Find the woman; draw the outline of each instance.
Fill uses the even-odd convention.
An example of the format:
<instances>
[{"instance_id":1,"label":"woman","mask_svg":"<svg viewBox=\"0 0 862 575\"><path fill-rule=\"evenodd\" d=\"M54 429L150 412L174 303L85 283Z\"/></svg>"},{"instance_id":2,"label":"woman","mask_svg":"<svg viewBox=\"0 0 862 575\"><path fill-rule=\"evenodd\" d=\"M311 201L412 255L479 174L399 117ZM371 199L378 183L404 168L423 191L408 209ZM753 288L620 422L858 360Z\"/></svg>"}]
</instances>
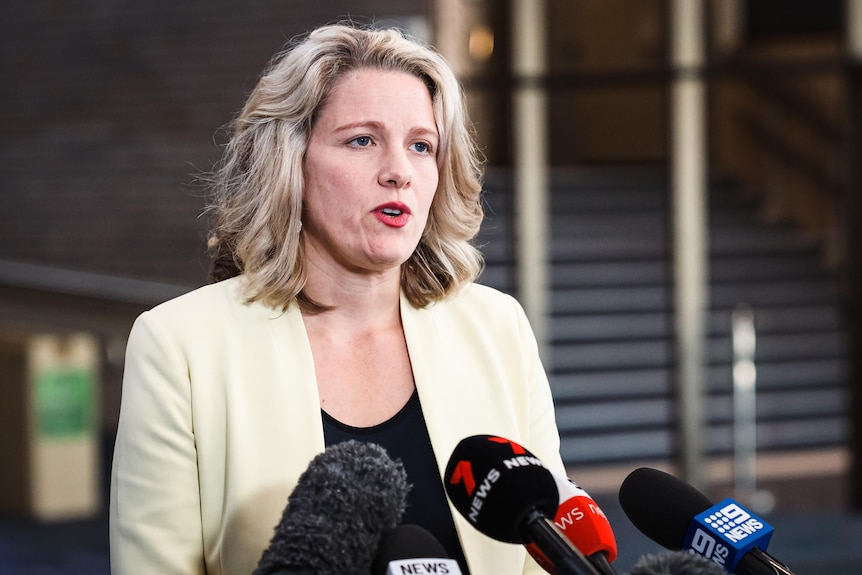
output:
<instances>
[{"instance_id":1,"label":"woman","mask_svg":"<svg viewBox=\"0 0 862 575\"><path fill-rule=\"evenodd\" d=\"M527 446L555 472L563 471L550 391L527 320L514 299L473 282L481 269L481 257L471 244L481 222L479 166L459 86L450 68L438 54L394 32L335 25L319 28L276 59L262 77L237 119L216 179L211 246L215 254L214 283L156 307L138 318L130 335L111 490L111 552L113 573L207 574L250 574L267 544L289 494L308 462L332 442L353 438L377 441L404 463L412 488L406 520L424 522L474 575L542 572L520 546L498 543L480 534L448 505L440 479L453 448L464 436L497 434Z\"/></svg>"}]
</instances>

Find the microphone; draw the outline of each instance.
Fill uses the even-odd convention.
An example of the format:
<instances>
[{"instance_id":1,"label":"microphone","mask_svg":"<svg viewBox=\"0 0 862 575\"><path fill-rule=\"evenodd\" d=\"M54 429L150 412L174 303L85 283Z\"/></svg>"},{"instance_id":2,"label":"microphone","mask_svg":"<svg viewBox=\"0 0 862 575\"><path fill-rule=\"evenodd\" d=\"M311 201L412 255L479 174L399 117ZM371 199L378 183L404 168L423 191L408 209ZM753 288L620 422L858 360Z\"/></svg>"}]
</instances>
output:
<instances>
[{"instance_id":1,"label":"microphone","mask_svg":"<svg viewBox=\"0 0 862 575\"><path fill-rule=\"evenodd\" d=\"M559 504L554 517L554 522L572 544L584 554L596 570L603 575L615 575L616 571L610 564L617 558L617 546L614 534L607 517L595 501L581 487L564 475L552 472L559 494ZM554 574L552 566L547 565L548 560L534 544L530 543L526 546L531 556L549 573Z\"/></svg>"},{"instance_id":2,"label":"microphone","mask_svg":"<svg viewBox=\"0 0 862 575\"><path fill-rule=\"evenodd\" d=\"M463 575L456 560L448 558L441 543L429 532L420 526L412 524L402 524L384 533L377 555L372 564L371 575L424 575L428 574L445 575Z\"/></svg>"},{"instance_id":3,"label":"microphone","mask_svg":"<svg viewBox=\"0 0 862 575\"><path fill-rule=\"evenodd\" d=\"M774 529L768 523L732 499L727 499L715 505L703 494L692 486L664 472L649 468L640 468L633 471L622 483L619 493L621 507L635 526L644 534L666 548L686 550L704 556L720 565L728 572L740 575L793 575L789 569L765 551Z\"/></svg>"},{"instance_id":4,"label":"microphone","mask_svg":"<svg viewBox=\"0 0 862 575\"><path fill-rule=\"evenodd\" d=\"M715 562L704 557L690 552L674 551L656 555L645 555L636 562L628 575L726 575L726 571Z\"/></svg>"},{"instance_id":5,"label":"microphone","mask_svg":"<svg viewBox=\"0 0 862 575\"><path fill-rule=\"evenodd\" d=\"M498 541L519 544L533 543L545 556L557 575L599 575L583 555L562 533L552 520L559 504L559 495L554 478L540 460L522 446L508 439L489 435L476 435L461 440L454 450L448 462L444 478L446 491L455 508L480 532Z\"/></svg>"},{"instance_id":6,"label":"microphone","mask_svg":"<svg viewBox=\"0 0 862 575\"><path fill-rule=\"evenodd\" d=\"M399 524L405 510L409 487L403 465L391 459L384 448L376 444L349 440L328 447L314 458L298 479L268 547L264 552L253 575L339 575L369 572L376 552L384 533Z\"/></svg>"}]
</instances>

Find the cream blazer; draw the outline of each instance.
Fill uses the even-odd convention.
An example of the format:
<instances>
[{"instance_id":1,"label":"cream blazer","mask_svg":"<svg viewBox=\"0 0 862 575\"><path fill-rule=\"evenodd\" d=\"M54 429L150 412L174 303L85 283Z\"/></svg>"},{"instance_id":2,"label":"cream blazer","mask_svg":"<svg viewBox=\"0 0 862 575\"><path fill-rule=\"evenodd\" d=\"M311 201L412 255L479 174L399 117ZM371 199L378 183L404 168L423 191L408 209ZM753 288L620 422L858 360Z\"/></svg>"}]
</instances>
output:
<instances>
[{"instance_id":1,"label":"cream blazer","mask_svg":"<svg viewBox=\"0 0 862 575\"><path fill-rule=\"evenodd\" d=\"M312 458L325 447L312 355L300 311L294 306L284 312L256 303L243 303L240 277L197 289L142 314L133 325L128 344L119 424L111 479L110 544L113 575L250 575L272 536L293 486ZM454 297L420 310L401 298L402 321L416 385L441 476L455 445L466 436L495 433L526 446L555 472L564 473L551 394L532 332L520 305L511 297L474 283ZM455 509L451 509L472 575L544 574L520 546L497 542L476 531Z\"/></svg>"}]
</instances>

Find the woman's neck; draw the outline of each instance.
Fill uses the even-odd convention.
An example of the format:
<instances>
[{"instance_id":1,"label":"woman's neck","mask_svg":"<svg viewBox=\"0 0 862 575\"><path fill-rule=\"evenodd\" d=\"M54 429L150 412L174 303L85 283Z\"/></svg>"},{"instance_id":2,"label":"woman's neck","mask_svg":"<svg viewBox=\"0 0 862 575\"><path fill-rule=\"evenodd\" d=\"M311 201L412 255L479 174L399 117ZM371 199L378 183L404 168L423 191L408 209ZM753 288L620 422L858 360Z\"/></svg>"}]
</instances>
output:
<instances>
[{"instance_id":1,"label":"woman's neck","mask_svg":"<svg viewBox=\"0 0 862 575\"><path fill-rule=\"evenodd\" d=\"M400 323L400 271L396 270L382 274L362 275L344 274L336 277L317 270L309 270L308 278L303 292L312 300L331 309L316 315L320 324L348 322L355 323L371 328L377 326L385 328Z\"/></svg>"}]
</instances>

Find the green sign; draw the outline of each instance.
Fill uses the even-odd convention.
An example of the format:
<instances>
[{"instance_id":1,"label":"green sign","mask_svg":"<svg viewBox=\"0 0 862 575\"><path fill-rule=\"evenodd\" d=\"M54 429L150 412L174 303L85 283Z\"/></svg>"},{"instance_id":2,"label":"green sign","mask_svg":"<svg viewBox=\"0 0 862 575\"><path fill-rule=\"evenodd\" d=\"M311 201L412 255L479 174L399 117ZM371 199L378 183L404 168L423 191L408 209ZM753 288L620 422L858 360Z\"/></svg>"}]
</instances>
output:
<instances>
[{"instance_id":1,"label":"green sign","mask_svg":"<svg viewBox=\"0 0 862 575\"><path fill-rule=\"evenodd\" d=\"M92 429L94 410L94 385L92 373L84 369L56 368L43 371L37 374L35 384L35 403L36 431L38 435L53 437L68 437L88 434Z\"/></svg>"}]
</instances>

